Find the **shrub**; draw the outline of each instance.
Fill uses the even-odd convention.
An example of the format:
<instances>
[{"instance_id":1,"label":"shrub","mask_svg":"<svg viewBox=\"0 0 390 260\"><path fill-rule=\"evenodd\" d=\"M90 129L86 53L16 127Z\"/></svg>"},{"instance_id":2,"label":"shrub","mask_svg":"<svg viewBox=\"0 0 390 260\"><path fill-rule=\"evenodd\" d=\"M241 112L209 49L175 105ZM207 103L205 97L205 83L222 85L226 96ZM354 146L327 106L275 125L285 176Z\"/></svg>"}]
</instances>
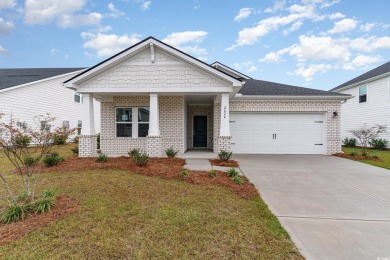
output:
<instances>
[{"instance_id":1,"label":"shrub","mask_svg":"<svg viewBox=\"0 0 390 260\"><path fill-rule=\"evenodd\" d=\"M349 154L349 155L355 157L356 155L357 157L359 153L355 151L351 151Z\"/></svg>"},{"instance_id":2,"label":"shrub","mask_svg":"<svg viewBox=\"0 0 390 260\"><path fill-rule=\"evenodd\" d=\"M229 168L227 172L229 177L232 177L239 176L239 172L234 168Z\"/></svg>"},{"instance_id":3,"label":"shrub","mask_svg":"<svg viewBox=\"0 0 390 260\"><path fill-rule=\"evenodd\" d=\"M19 201L20 201L24 200L28 198L28 195L26 191L24 191L22 192L16 196L16 200Z\"/></svg>"},{"instance_id":4,"label":"shrub","mask_svg":"<svg viewBox=\"0 0 390 260\"><path fill-rule=\"evenodd\" d=\"M234 183L235 181L235 183L240 185L241 184L243 183L242 177L239 175L235 175L237 176L234 176L231 178Z\"/></svg>"},{"instance_id":5,"label":"shrub","mask_svg":"<svg viewBox=\"0 0 390 260\"><path fill-rule=\"evenodd\" d=\"M189 173L187 169L184 169L179 172L179 177L185 177L189 176Z\"/></svg>"},{"instance_id":6,"label":"shrub","mask_svg":"<svg viewBox=\"0 0 390 260\"><path fill-rule=\"evenodd\" d=\"M3 215L2 216L2 221L5 223L10 223L15 221L22 220L24 219L27 213L26 211L26 207L17 203L13 203L5 210Z\"/></svg>"},{"instance_id":7,"label":"shrub","mask_svg":"<svg viewBox=\"0 0 390 260\"><path fill-rule=\"evenodd\" d=\"M24 135L20 136L15 137L15 138L14 142L19 146L25 147L29 146L31 142L31 138L28 136L22 136Z\"/></svg>"},{"instance_id":8,"label":"shrub","mask_svg":"<svg viewBox=\"0 0 390 260\"><path fill-rule=\"evenodd\" d=\"M233 154L234 153L225 150L221 150L218 155L219 159L222 161L227 161L231 159Z\"/></svg>"},{"instance_id":9,"label":"shrub","mask_svg":"<svg viewBox=\"0 0 390 260\"><path fill-rule=\"evenodd\" d=\"M150 157L149 156L146 152L142 152L138 151L140 152L136 153L132 156L133 161L135 162L137 166L142 167L144 167L147 163Z\"/></svg>"},{"instance_id":10,"label":"shrub","mask_svg":"<svg viewBox=\"0 0 390 260\"><path fill-rule=\"evenodd\" d=\"M75 136L77 137L74 137L73 141L75 142L73 143L79 143L79 136Z\"/></svg>"},{"instance_id":11,"label":"shrub","mask_svg":"<svg viewBox=\"0 0 390 260\"><path fill-rule=\"evenodd\" d=\"M45 198L55 198L55 191L51 190L46 190L42 192L42 197Z\"/></svg>"},{"instance_id":12,"label":"shrub","mask_svg":"<svg viewBox=\"0 0 390 260\"><path fill-rule=\"evenodd\" d=\"M53 153L46 155L43 161L44 163L47 167L51 167L57 165L59 163L64 161L64 158L59 155L58 153L54 152Z\"/></svg>"},{"instance_id":13,"label":"shrub","mask_svg":"<svg viewBox=\"0 0 390 260\"><path fill-rule=\"evenodd\" d=\"M70 149L73 153L74 154L79 154L79 148L80 147L76 146Z\"/></svg>"},{"instance_id":14,"label":"shrub","mask_svg":"<svg viewBox=\"0 0 390 260\"><path fill-rule=\"evenodd\" d=\"M67 135L58 135L54 136L53 143L54 141L54 145L65 145L68 137Z\"/></svg>"},{"instance_id":15,"label":"shrub","mask_svg":"<svg viewBox=\"0 0 390 260\"><path fill-rule=\"evenodd\" d=\"M369 142L370 146L371 146L376 149L383 150L385 149L388 143L389 142L385 139L373 139Z\"/></svg>"},{"instance_id":16,"label":"shrub","mask_svg":"<svg viewBox=\"0 0 390 260\"><path fill-rule=\"evenodd\" d=\"M165 150L165 155L166 153L167 157L174 158L172 157L176 157L179 152L178 150L174 150L174 149L171 145L171 147Z\"/></svg>"},{"instance_id":17,"label":"shrub","mask_svg":"<svg viewBox=\"0 0 390 260\"><path fill-rule=\"evenodd\" d=\"M97 162L101 162L102 163L107 161L108 160L108 156L105 154L102 153L98 155L96 159Z\"/></svg>"},{"instance_id":18,"label":"shrub","mask_svg":"<svg viewBox=\"0 0 390 260\"><path fill-rule=\"evenodd\" d=\"M217 172L214 170L209 170L208 173L209 176L212 177L216 177L217 176Z\"/></svg>"},{"instance_id":19,"label":"shrub","mask_svg":"<svg viewBox=\"0 0 390 260\"><path fill-rule=\"evenodd\" d=\"M349 147L355 147L356 145L356 139L354 138L346 138L342 141L344 146Z\"/></svg>"},{"instance_id":20,"label":"shrub","mask_svg":"<svg viewBox=\"0 0 390 260\"><path fill-rule=\"evenodd\" d=\"M54 197L44 197L40 199L35 201L33 204L32 209L35 213L41 214L47 212L51 210L55 203L54 202Z\"/></svg>"},{"instance_id":21,"label":"shrub","mask_svg":"<svg viewBox=\"0 0 390 260\"><path fill-rule=\"evenodd\" d=\"M24 164L28 166L30 166L37 162L36 158L35 158L31 156L28 156L24 158Z\"/></svg>"},{"instance_id":22,"label":"shrub","mask_svg":"<svg viewBox=\"0 0 390 260\"><path fill-rule=\"evenodd\" d=\"M135 156L139 156L140 152L141 153L140 149L136 148L133 149L128 153L131 158L134 158Z\"/></svg>"},{"instance_id":23,"label":"shrub","mask_svg":"<svg viewBox=\"0 0 390 260\"><path fill-rule=\"evenodd\" d=\"M375 159L379 159L379 156L375 155L374 154L371 158Z\"/></svg>"}]
</instances>

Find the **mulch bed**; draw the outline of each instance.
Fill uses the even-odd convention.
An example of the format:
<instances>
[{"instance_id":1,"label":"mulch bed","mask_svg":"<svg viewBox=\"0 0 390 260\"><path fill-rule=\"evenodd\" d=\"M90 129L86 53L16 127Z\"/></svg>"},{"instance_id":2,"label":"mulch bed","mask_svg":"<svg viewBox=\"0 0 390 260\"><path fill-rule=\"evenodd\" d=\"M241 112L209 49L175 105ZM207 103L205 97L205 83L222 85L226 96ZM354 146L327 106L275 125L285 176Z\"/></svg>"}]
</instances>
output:
<instances>
[{"instance_id":1,"label":"mulch bed","mask_svg":"<svg viewBox=\"0 0 390 260\"><path fill-rule=\"evenodd\" d=\"M145 167L139 167L128 157L109 158L106 162L102 163L96 162L95 158L84 158L73 157L65 159L65 161L55 166L43 169L43 172L56 172L85 171L98 169L103 170L107 170L111 169L116 170L123 170L148 176L157 176L166 179L181 179L190 183L202 185L215 185L225 187L232 191L241 197L247 199L257 197L258 193L255 187L243 175L244 183L239 185L233 182L230 177L229 178L225 172L218 172L216 177L210 177L206 171L190 171L189 176L184 178L179 176L180 171L182 170L185 164L185 160L180 158L151 158ZM237 162L233 161L237 166L229 166L232 167L236 167L238 166Z\"/></svg>"},{"instance_id":2,"label":"mulch bed","mask_svg":"<svg viewBox=\"0 0 390 260\"><path fill-rule=\"evenodd\" d=\"M342 153L335 153L337 154L333 154L333 156L342 157L340 158L345 158L353 160L359 160L357 161L364 160L378 161L382 161L381 159L377 158L376 158L365 156L360 155L352 156L348 154Z\"/></svg>"},{"instance_id":3,"label":"mulch bed","mask_svg":"<svg viewBox=\"0 0 390 260\"><path fill-rule=\"evenodd\" d=\"M209 160L212 165L215 166L234 167L239 167L238 162L234 160L223 161L218 159L211 159Z\"/></svg>"},{"instance_id":4,"label":"mulch bed","mask_svg":"<svg viewBox=\"0 0 390 260\"><path fill-rule=\"evenodd\" d=\"M42 214L36 214L28 216L23 220L25 221L20 221L8 224L0 223L0 245L6 243L11 242L25 235L31 231L38 228L46 226L51 223L63 217L75 212L79 210L79 201L69 196L61 195L56 198L55 207L49 212Z\"/></svg>"}]
</instances>

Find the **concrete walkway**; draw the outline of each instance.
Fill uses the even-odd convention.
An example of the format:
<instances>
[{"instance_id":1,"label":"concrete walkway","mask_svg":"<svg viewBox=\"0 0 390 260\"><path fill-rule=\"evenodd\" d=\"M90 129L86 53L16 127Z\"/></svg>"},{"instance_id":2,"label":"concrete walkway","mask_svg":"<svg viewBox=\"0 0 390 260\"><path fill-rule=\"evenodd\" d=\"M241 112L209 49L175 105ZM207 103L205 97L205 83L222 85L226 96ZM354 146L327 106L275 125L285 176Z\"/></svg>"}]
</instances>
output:
<instances>
[{"instance_id":1,"label":"concrete walkway","mask_svg":"<svg viewBox=\"0 0 390 260\"><path fill-rule=\"evenodd\" d=\"M215 170L222 171L226 172L231 167L215 166L211 165L209 159L193 158L184 159L186 160L186 163L184 167L185 168L190 170L201 171L208 171L213 169ZM235 169L241 173L241 172L239 168L237 168Z\"/></svg>"},{"instance_id":2,"label":"concrete walkway","mask_svg":"<svg viewBox=\"0 0 390 260\"><path fill-rule=\"evenodd\" d=\"M260 191L261 196L289 233L303 255L309 259L380 259L390 259L390 171L385 169L345 159L330 156L304 155L235 155L234 159L238 161L243 172Z\"/></svg>"}]
</instances>

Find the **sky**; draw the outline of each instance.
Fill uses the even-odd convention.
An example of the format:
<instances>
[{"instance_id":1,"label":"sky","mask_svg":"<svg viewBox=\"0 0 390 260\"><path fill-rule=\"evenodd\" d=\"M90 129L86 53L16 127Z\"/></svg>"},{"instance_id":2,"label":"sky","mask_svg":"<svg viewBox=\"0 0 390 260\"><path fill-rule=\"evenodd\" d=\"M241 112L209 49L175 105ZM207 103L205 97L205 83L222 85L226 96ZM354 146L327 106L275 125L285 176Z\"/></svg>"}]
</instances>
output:
<instances>
[{"instance_id":1,"label":"sky","mask_svg":"<svg viewBox=\"0 0 390 260\"><path fill-rule=\"evenodd\" d=\"M0 68L90 67L126 48L150 36L157 38L207 63L218 61L256 79L319 89L328 90L390 60L390 0L174 0L118 0L114 1L94 0L0 0Z\"/></svg>"}]
</instances>

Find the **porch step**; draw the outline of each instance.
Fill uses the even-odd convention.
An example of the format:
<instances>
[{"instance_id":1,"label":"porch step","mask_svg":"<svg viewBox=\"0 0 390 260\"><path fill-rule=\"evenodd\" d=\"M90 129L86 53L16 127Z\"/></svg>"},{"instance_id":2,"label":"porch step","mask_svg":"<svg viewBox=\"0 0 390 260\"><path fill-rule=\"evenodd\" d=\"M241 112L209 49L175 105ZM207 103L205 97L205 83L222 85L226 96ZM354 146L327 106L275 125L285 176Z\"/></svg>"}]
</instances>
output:
<instances>
[{"instance_id":1,"label":"porch step","mask_svg":"<svg viewBox=\"0 0 390 260\"><path fill-rule=\"evenodd\" d=\"M187 150L185 153L180 156L181 158L186 159L216 159L218 156L218 154L213 152L212 150Z\"/></svg>"}]
</instances>

